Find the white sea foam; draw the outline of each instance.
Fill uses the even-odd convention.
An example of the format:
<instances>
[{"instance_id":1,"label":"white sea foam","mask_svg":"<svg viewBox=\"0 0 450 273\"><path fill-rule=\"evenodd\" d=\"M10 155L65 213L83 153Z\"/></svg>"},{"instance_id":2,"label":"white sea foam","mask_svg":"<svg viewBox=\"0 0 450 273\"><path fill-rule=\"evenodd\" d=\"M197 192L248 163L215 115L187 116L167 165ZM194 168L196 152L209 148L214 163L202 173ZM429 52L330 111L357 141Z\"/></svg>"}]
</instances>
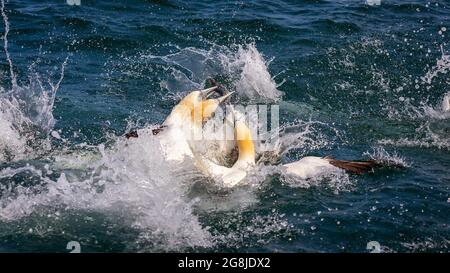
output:
<instances>
[{"instance_id":1,"label":"white sea foam","mask_svg":"<svg viewBox=\"0 0 450 273\"><path fill-rule=\"evenodd\" d=\"M147 243L151 245L156 249L173 250L197 246L207 247L213 245L209 233L202 227L197 218L193 213L192 205L196 200L189 200L185 197L186 185L195 175L180 169L180 166L173 166L166 162L159 148L157 137L153 136L150 129L141 129L139 133L139 138L129 141L124 139L118 139L112 147L106 148L102 145L98 146L99 154L99 159L92 163L84 175L80 175L78 171L67 170L61 173L57 181L53 181L41 173L35 172L41 179L42 183L35 187L17 187L11 190L9 194L3 194L0 200L1 207L0 218L4 221L11 221L18 220L46 207L62 207L66 210L70 209L107 212L112 210L133 217L133 226L141 231L139 240L148 239ZM15 174L7 170L3 176ZM29 171L29 169L18 170L14 172Z\"/></svg>"},{"instance_id":2,"label":"white sea foam","mask_svg":"<svg viewBox=\"0 0 450 273\"><path fill-rule=\"evenodd\" d=\"M320 175L310 178L306 179L302 179L297 176L287 173L284 169L280 169L282 181L286 184L292 187L297 188L306 188L322 186L331 190L336 194L343 191L347 191L351 190L354 185L348 174L343 170L337 168L332 170L322 172Z\"/></svg>"},{"instance_id":3,"label":"white sea foam","mask_svg":"<svg viewBox=\"0 0 450 273\"><path fill-rule=\"evenodd\" d=\"M224 194L214 193L214 187L210 188L203 178L199 180L199 176L188 163L172 165L164 159L159 143L158 137L152 134L152 125L138 131L139 138L127 140L123 138L115 138L112 146L106 147L102 144L96 147L97 152L84 152L82 157L78 153L66 154L62 157L58 156L54 161L64 161L57 164L46 165L43 169L28 165L20 168L8 168L0 171L0 179L11 179L18 175L28 174L42 181L34 186L23 187L19 185L4 188L0 200L0 221L5 222L14 222L36 214L47 215L46 210L53 212L56 208L61 217L66 217L66 212L80 211L85 212L95 212L107 215L114 215L128 219L131 226L139 232L136 241L130 242L130 248L142 251L180 251L193 247L213 247L218 245L235 246L239 245L241 236L257 236L259 240L255 244L267 242L273 239L273 233L277 236L288 231L289 225L282 215L275 213L265 216L256 216L248 221L239 223L240 229L221 231L205 226L200 221L196 211L207 213L219 213L234 214L232 218L222 219L225 225L234 225L236 219L244 219L241 210L258 202L256 191L271 172L256 171L250 176L255 179L255 183L245 187L234 189ZM201 194L192 186L198 183L203 183L207 194ZM61 173L57 179L48 178L56 173ZM42 229L47 229L44 223Z\"/></svg>"}]
</instances>

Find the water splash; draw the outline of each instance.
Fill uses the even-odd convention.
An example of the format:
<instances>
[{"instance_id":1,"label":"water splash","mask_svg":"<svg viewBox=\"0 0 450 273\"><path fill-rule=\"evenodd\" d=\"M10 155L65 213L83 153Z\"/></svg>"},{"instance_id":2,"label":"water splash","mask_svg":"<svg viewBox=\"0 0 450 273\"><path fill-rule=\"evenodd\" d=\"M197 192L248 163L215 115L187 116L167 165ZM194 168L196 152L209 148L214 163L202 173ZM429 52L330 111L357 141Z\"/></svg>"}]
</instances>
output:
<instances>
[{"instance_id":1,"label":"water splash","mask_svg":"<svg viewBox=\"0 0 450 273\"><path fill-rule=\"evenodd\" d=\"M299 119L295 121L284 124L280 126L279 131L269 131L269 136L263 135L262 140L256 143L257 163L261 165L278 164L285 160L289 156L293 156L296 158L300 158L309 155L314 152L324 148L329 147L335 144L337 138L341 137L341 132L329 124L315 120L310 119L305 121Z\"/></svg>"},{"instance_id":2,"label":"water splash","mask_svg":"<svg viewBox=\"0 0 450 273\"><path fill-rule=\"evenodd\" d=\"M427 84L432 84L433 79L439 75L440 74L448 74L446 73L450 71L450 55L445 54L442 45L441 46L441 58L436 61L436 65L431 68L426 74L426 75L422 77L422 81Z\"/></svg>"},{"instance_id":3,"label":"water splash","mask_svg":"<svg viewBox=\"0 0 450 273\"><path fill-rule=\"evenodd\" d=\"M283 82L277 85L269 73L268 68L270 61L265 60L254 44L250 44L245 47L239 46L238 52L232 57L228 63L229 70L235 73L239 71L240 76L239 80L235 83L234 88L240 95L252 100L260 100L260 98L272 101L278 101L282 97L283 93L276 88L284 83Z\"/></svg>"},{"instance_id":4,"label":"water splash","mask_svg":"<svg viewBox=\"0 0 450 273\"><path fill-rule=\"evenodd\" d=\"M372 151L366 151L363 155L367 156L371 159L383 164L383 165L390 166L395 166L408 167L411 165L410 164L406 162L407 161L396 152L395 151L391 153L387 152L382 146L378 146L373 148L372 147Z\"/></svg>"},{"instance_id":5,"label":"water splash","mask_svg":"<svg viewBox=\"0 0 450 273\"><path fill-rule=\"evenodd\" d=\"M17 86L17 79L14 72L12 60L9 53L8 48L8 39L7 39L9 32L10 28L8 19L7 15L5 11L5 4L4 0L1 0L1 12L5 27L5 32L3 37L4 43L4 49L6 57L7 60L9 65L9 69L12 85L13 87Z\"/></svg>"},{"instance_id":6,"label":"water splash","mask_svg":"<svg viewBox=\"0 0 450 273\"><path fill-rule=\"evenodd\" d=\"M97 151L95 155L80 157L76 153L65 155L65 162L51 163L41 169L29 165L19 168L8 168L0 172L0 181L13 181L18 176L26 174L40 181L33 186L22 187L17 183L2 190L0 201L0 222L13 223L20 228L22 219L37 219L41 224L40 230L46 230L52 227L57 229L60 224L57 220L46 216L58 212L59 217L65 217L69 214L79 213L83 215L97 213L126 219L125 224L137 231L137 237L127 241L133 251L181 251L194 248L242 247L242 237L257 238L250 241L252 245L264 245L277 238L286 236L289 232L289 224L283 215L276 212L262 216L245 213L245 208L252 207L259 201L256 192L258 187L246 187L234 189L224 195L211 193L215 189L202 180L198 181L198 175L188 163L172 165L164 159L157 136L151 134L155 126L148 126L138 130L139 138L129 140L119 137L113 139L114 143L109 148L102 144L95 147ZM199 216L205 213L212 215L229 215L218 219L218 223L204 223ZM223 230L224 226L233 227L238 222L239 227ZM45 223L41 221L39 217L44 217ZM202 185L199 192L198 182ZM260 179L255 185L261 185ZM54 160L61 161L61 156ZM3 183L9 185L15 183Z\"/></svg>"},{"instance_id":7,"label":"water splash","mask_svg":"<svg viewBox=\"0 0 450 273\"><path fill-rule=\"evenodd\" d=\"M185 199L186 184L193 178L178 166L173 166L164 160L157 138L152 135L151 128L139 130L139 138L132 141L118 138L112 147L107 148L102 144L97 147L99 159L92 162L87 170L64 169L52 171L61 173L56 180L51 179L48 174L30 167L12 170L7 169L1 175L4 179L30 170L41 181L38 185L30 187L19 186L10 188L3 193L0 202L0 217L2 221L18 221L23 218L42 211L58 209L66 211L73 210L81 211L114 212L132 219L132 226L140 231L138 241L146 241L147 246L151 246L151 250L179 250L189 247L210 247L212 243L209 233L202 226L193 212L192 205L197 201Z\"/></svg>"},{"instance_id":8,"label":"water splash","mask_svg":"<svg viewBox=\"0 0 450 273\"><path fill-rule=\"evenodd\" d=\"M344 170L338 169L330 170L321 172L320 175L307 179L302 179L297 176L287 173L284 169L280 169L281 176L282 182L291 187L296 188L324 187L332 190L334 194L337 194L344 191L350 191L354 186L354 182L350 178L348 174Z\"/></svg>"},{"instance_id":9,"label":"water splash","mask_svg":"<svg viewBox=\"0 0 450 273\"><path fill-rule=\"evenodd\" d=\"M3 37L4 43L3 45L7 61L9 65L10 79L11 87L7 90L0 85L0 162L20 159L42 150L48 149L50 145L48 137L55 123L53 115L53 108L56 94L64 77L64 70L69 58L66 58L61 67L60 77L55 84L48 80L46 84L42 81L42 77L35 71L34 64L30 66L30 73L28 77L28 83L19 85L14 69L12 60L8 48L8 37L10 26L7 15L5 11L5 1L1 0L1 12L5 28L5 33Z\"/></svg>"},{"instance_id":10,"label":"water splash","mask_svg":"<svg viewBox=\"0 0 450 273\"><path fill-rule=\"evenodd\" d=\"M174 53L163 55L156 55L147 52L132 56L122 56L120 64L107 65L116 68L109 71L108 74L112 81L117 78L117 74L129 77L146 78L149 74L142 72L160 70L166 76L160 79L159 87L169 91L169 97L178 98L177 94L201 88L206 78L221 78L221 82L225 83L231 91L236 91L241 99L248 100L253 102L278 101L282 98L283 93L277 89L283 82L277 84L269 71L270 61L266 61L254 43L243 45L221 46L213 44L209 49L190 47L182 48L172 45Z\"/></svg>"},{"instance_id":11,"label":"water splash","mask_svg":"<svg viewBox=\"0 0 450 273\"><path fill-rule=\"evenodd\" d=\"M450 92L447 92L443 97L441 105L441 110L444 112L450 112Z\"/></svg>"}]
</instances>

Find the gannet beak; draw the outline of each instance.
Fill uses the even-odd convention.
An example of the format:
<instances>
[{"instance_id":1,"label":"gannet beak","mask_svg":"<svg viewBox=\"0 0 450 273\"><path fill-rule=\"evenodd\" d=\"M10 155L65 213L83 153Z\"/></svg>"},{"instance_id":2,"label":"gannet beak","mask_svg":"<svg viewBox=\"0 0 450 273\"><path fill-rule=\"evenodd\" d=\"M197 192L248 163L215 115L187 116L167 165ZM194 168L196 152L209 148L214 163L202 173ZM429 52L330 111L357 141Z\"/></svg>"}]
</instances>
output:
<instances>
[{"instance_id":1,"label":"gannet beak","mask_svg":"<svg viewBox=\"0 0 450 273\"><path fill-rule=\"evenodd\" d=\"M206 99L207 98L213 94L216 88L217 90L218 86L215 86L213 87L201 90L201 95L202 99Z\"/></svg>"},{"instance_id":2,"label":"gannet beak","mask_svg":"<svg viewBox=\"0 0 450 273\"><path fill-rule=\"evenodd\" d=\"M231 92L221 97L220 97L216 99L220 102L218 103L221 104L225 102L234 92L235 94L235 91Z\"/></svg>"}]
</instances>

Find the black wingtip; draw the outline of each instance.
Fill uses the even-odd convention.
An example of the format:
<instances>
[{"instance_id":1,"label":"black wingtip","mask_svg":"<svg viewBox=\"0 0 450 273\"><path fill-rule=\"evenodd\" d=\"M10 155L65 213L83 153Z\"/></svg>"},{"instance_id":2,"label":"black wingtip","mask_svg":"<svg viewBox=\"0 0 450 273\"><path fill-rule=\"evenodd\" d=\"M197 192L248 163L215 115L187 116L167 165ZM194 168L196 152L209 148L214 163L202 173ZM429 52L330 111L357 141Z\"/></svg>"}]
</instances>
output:
<instances>
[{"instance_id":1,"label":"black wingtip","mask_svg":"<svg viewBox=\"0 0 450 273\"><path fill-rule=\"evenodd\" d=\"M328 160L329 163L334 166L353 174L362 174L370 172L373 172L375 168L383 167L383 164L380 163L374 160L360 161L354 161L338 160L333 158L329 156L327 156L323 158L327 160Z\"/></svg>"}]
</instances>

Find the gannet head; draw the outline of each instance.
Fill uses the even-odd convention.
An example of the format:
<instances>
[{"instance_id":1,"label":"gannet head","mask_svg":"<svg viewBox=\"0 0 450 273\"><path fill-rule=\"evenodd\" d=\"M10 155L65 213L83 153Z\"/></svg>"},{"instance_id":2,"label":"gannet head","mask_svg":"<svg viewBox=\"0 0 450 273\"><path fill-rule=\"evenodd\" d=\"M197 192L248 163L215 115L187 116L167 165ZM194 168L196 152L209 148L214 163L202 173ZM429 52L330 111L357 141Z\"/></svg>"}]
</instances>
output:
<instances>
[{"instance_id":1,"label":"gannet head","mask_svg":"<svg viewBox=\"0 0 450 273\"><path fill-rule=\"evenodd\" d=\"M219 106L227 100L233 93L230 93L218 98L212 99L207 98L212 95L217 87L213 87L207 89L191 92L186 96L175 106L170 114L163 124L165 126L182 131L181 138L200 139L203 137L202 126L204 122L213 117Z\"/></svg>"},{"instance_id":2,"label":"gannet head","mask_svg":"<svg viewBox=\"0 0 450 273\"><path fill-rule=\"evenodd\" d=\"M166 125L182 125L187 122L190 123L196 119L202 120L202 101L206 99L215 92L213 91L218 87L213 87L202 90L197 90L191 92L182 99L173 109L171 113L164 123Z\"/></svg>"},{"instance_id":3,"label":"gannet head","mask_svg":"<svg viewBox=\"0 0 450 273\"><path fill-rule=\"evenodd\" d=\"M219 106L225 102L234 92L230 92L230 93L215 99L211 99L203 100L202 103L202 121L205 122L209 119L213 117Z\"/></svg>"},{"instance_id":4,"label":"gannet head","mask_svg":"<svg viewBox=\"0 0 450 273\"><path fill-rule=\"evenodd\" d=\"M225 95L218 98L212 99L207 99L217 87L213 87L200 91L193 91L182 100L174 109L175 113L178 113L188 119L187 121L196 126L201 126L202 123L208 120L213 117L219 106L227 100L234 92L231 92Z\"/></svg>"},{"instance_id":5,"label":"gannet head","mask_svg":"<svg viewBox=\"0 0 450 273\"><path fill-rule=\"evenodd\" d=\"M443 99L442 102L442 110L445 112L450 111L450 92L449 92L445 94Z\"/></svg>"}]
</instances>

